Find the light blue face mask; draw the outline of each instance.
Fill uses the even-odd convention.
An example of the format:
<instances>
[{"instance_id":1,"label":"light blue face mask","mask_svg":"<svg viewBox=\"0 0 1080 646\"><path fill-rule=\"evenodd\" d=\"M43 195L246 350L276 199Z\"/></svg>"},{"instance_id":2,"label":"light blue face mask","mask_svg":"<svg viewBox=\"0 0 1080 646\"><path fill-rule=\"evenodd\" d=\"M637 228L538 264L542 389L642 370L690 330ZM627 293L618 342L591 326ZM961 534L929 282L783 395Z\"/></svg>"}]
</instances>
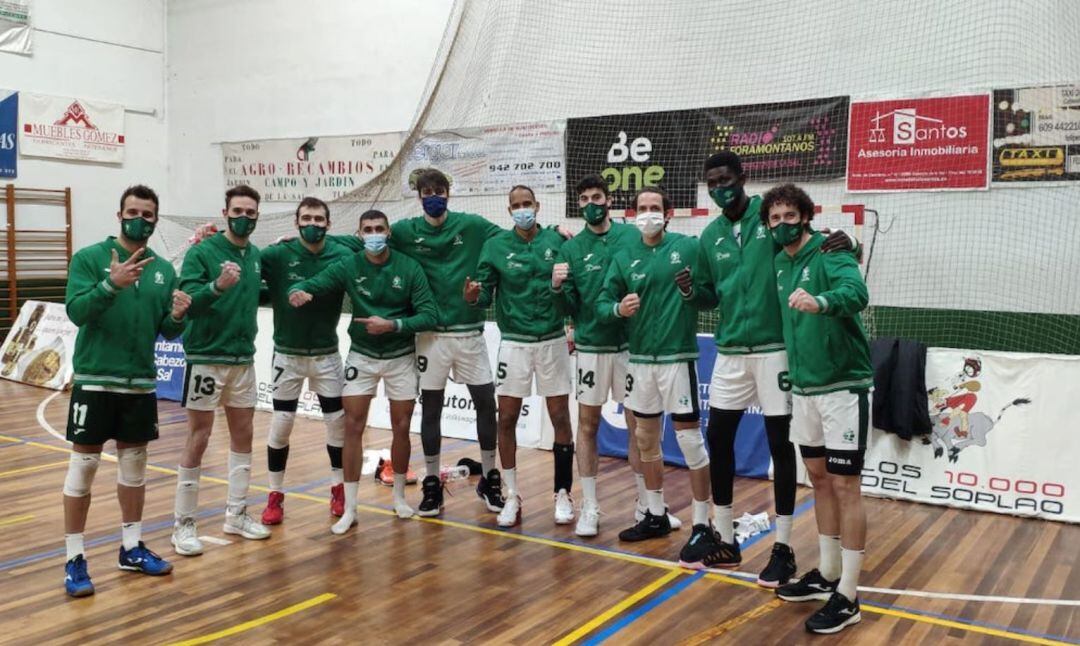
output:
<instances>
[{"instance_id":1,"label":"light blue face mask","mask_svg":"<svg viewBox=\"0 0 1080 646\"><path fill-rule=\"evenodd\" d=\"M536 213L534 209L528 208L523 208L512 211L511 215L514 223L517 228L523 230L528 230L532 229L536 221Z\"/></svg>"},{"instance_id":2,"label":"light blue face mask","mask_svg":"<svg viewBox=\"0 0 1080 646\"><path fill-rule=\"evenodd\" d=\"M365 250L374 254L379 254L387 247L387 234L373 234L375 233L362 236L364 244Z\"/></svg>"}]
</instances>

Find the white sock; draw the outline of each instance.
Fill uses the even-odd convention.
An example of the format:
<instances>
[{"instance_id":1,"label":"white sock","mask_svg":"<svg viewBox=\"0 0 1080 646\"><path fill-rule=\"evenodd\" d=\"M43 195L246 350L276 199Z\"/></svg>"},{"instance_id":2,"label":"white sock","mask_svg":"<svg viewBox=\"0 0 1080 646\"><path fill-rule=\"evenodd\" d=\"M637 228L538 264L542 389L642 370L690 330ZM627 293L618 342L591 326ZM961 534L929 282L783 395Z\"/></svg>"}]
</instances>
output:
<instances>
[{"instance_id":1,"label":"white sock","mask_svg":"<svg viewBox=\"0 0 1080 646\"><path fill-rule=\"evenodd\" d=\"M582 476L580 479L581 482L583 499L588 502L597 503L597 496L596 491L597 481L597 477L588 477Z\"/></svg>"},{"instance_id":2,"label":"white sock","mask_svg":"<svg viewBox=\"0 0 1080 646\"><path fill-rule=\"evenodd\" d=\"M732 505L713 505L714 516L714 522L716 530L720 533L722 542L731 544L735 542L735 537L733 513L733 509Z\"/></svg>"},{"instance_id":3,"label":"white sock","mask_svg":"<svg viewBox=\"0 0 1080 646\"><path fill-rule=\"evenodd\" d=\"M507 497L509 498L517 495L516 468L504 468L502 474L507 486Z\"/></svg>"},{"instance_id":4,"label":"white sock","mask_svg":"<svg viewBox=\"0 0 1080 646\"><path fill-rule=\"evenodd\" d=\"M125 550L131 550L138 546L141 539L141 521L122 523L122 544Z\"/></svg>"},{"instance_id":5,"label":"white sock","mask_svg":"<svg viewBox=\"0 0 1080 646\"><path fill-rule=\"evenodd\" d=\"M344 510L346 514L351 514L355 515L355 511L358 504L358 494L359 482L346 482L344 484Z\"/></svg>"},{"instance_id":6,"label":"white sock","mask_svg":"<svg viewBox=\"0 0 1080 646\"><path fill-rule=\"evenodd\" d=\"M393 476L393 499L395 504L406 504L405 497L406 473L397 473L395 472Z\"/></svg>"},{"instance_id":7,"label":"white sock","mask_svg":"<svg viewBox=\"0 0 1080 646\"><path fill-rule=\"evenodd\" d=\"M837 590L851 601L854 601L857 597L857 591L858 581L861 570L864 554L864 550L850 550L845 548L841 548L842 570Z\"/></svg>"},{"instance_id":8,"label":"white sock","mask_svg":"<svg viewBox=\"0 0 1080 646\"><path fill-rule=\"evenodd\" d=\"M240 453L230 450L228 457L228 475L227 512L236 515L243 513L246 507L246 499L249 487L252 457L251 453Z\"/></svg>"},{"instance_id":9,"label":"white sock","mask_svg":"<svg viewBox=\"0 0 1080 646\"><path fill-rule=\"evenodd\" d=\"M436 454L431 456L427 455L424 456L427 477L436 476L434 477L439 477L440 473L440 455Z\"/></svg>"},{"instance_id":10,"label":"white sock","mask_svg":"<svg viewBox=\"0 0 1080 646\"><path fill-rule=\"evenodd\" d=\"M268 471L268 484L271 491L280 492L284 492L283 486L285 471Z\"/></svg>"},{"instance_id":11,"label":"white sock","mask_svg":"<svg viewBox=\"0 0 1080 646\"><path fill-rule=\"evenodd\" d=\"M176 519L188 517L194 517L197 509L201 467L186 468L179 465L174 512Z\"/></svg>"},{"instance_id":12,"label":"white sock","mask_svg":"<svg viewBox=\"0 0 1080 646\"><path fill-rule=\"evenodd\" d=\"M490 471L496 468L496 449L490 450L481 450L482 474L485 478Z\"/></svg>"},{"instance_id":13,"label":"white sock","mask_svg":"<svg viewBox=\"0 0 1080 646\"><path fill-rule=\"evenodd\" d=\"M693 524L694 526L701 525L709 525L709 520L710 504L709 500L699 501L694 499L692 503Z\"/></svg>"},{"instance_id":14,"label":"white sock","mask_svg":"<svg viewBox=\"0 0 1080 646\"><path fill-rule=\"evenodd\" d=\"M790 545L790 539L793 522L793 515L777 515L775 520L776 526L776 535L775 542L787 545Z\"/></svg>"},{"instance_id":15,"label":"white sock","mask_svg":"<svg viewBox=\"0 0 1080 646\"><path fill-rule=\"evenodd\" d=\"M647 490L645 498L648 510L653 516L661 516L665 514L665 510L666 508L663 497L663 489L658 490Z\"/></svg>"},{"instance_id":16,"label":"white sock","mask_svg":"<svg viewBox=\"0 0 1080 646\"><path fill-rule=\"evenodd\" d=\"M69 561L78 556L84 554L84 533L76 533L74 534L65 534L66 560Z\"/></svg>"},{"instance_id":17,"label":"white sock","mask_svg":"<svg viewBox=\"0 0 1080 646\"><path fill-rule=\"evenodd\" d=\"M647 489L644 475L640 473L635 473L635 481L637 493L638 506L642 508L647 507Z\"/></svg>"},{"instance_id":18,"label":"white sock","mask_svg":"<svg viewBox=\"0 0 1080 646\"><path fill-rule=\"evenodd\" d=\"M334 486L338 485L343 484L344 480L342 468L337 468L331 467L330 471L331 475L331 481Z\"/></svg>"},{"instance_id":19,"label":"white sock","mask_svg":"<svg viewBox=\"0 0 1080 646\"><path fill-rule=\"evenodd\" d=\"M839 536L828 536L819 534L819 543L820 561L819 570L822 576L828 581L835 581L841 577L841 548Z\"/></svg>"}]
</instances>

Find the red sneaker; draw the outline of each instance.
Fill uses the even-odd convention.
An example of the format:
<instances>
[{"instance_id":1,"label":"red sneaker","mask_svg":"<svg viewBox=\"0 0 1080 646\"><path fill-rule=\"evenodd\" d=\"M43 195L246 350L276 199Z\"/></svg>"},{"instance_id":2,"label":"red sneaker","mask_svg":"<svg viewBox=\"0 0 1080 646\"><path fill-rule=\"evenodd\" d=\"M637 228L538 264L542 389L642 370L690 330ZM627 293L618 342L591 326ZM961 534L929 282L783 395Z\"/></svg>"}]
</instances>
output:
<instances>
[{"instance_id":1,"label":"red sneaker","mask_svg":"<svg viewBox=\"0 0 1080 646\"><path fill-rule=\"evenodd\" d=\"M341 517L344 512L344 489L343 484L336 484L331 487L330 508L331 515L335 517Z\"/></svg>"},{"instance_id":2,"label":"red sneaker","mask_svg":"<svg viewBox=\"0 0 1080 646\"><path fill-rule=\"evenodd\" d=\"M391 460L386 460L380 459L380 460L375 477L378 483L388 486L393 486L394 480L394 472Z\"/></svg>"},{"instance_id":3,"label":"red sneaker","mask_svg":"<svg viewBox=\"0 0 1080 646\"><path fill-rule=\"evenodd\" d=\"M263 512L261 518L262 525L276 525L282 523L284 515L283 505L284 497L284 493L276 491L270 491L266 507Z\"/></svg>"}]
</instances>

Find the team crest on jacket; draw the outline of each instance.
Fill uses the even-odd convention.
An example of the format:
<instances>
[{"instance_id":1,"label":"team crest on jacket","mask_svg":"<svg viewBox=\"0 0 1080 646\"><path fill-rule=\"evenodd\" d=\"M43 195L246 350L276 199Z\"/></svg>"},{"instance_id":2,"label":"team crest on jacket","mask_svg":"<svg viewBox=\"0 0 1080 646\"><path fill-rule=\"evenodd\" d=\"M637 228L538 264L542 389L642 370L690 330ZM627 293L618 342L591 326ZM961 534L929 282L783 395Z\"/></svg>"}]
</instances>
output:
<instances>
[{"instance_id":1,"label":"team crest on jacket","mask_svg":"<svg viewBox=\"0 0 1080 646\"><path fill-rule=\"evenodd\" d=\"M679 264L682 262L680 253L676 250L671 252L670 257L670 264Z\"/></svg>"},{"instance_id":2,"label":"team crest on jacket","mask_svg":"<svg viewBox=\"0 0 1080 646\"><path fill-rule=\"evenodd\" d=\"M947 454L948 462L957 462L960 452L970 446L985 447L991 430L999 423L1007 409L1032 403L1028 398L1014 398L998 410L995 418L983 412L974 410L978 404L982 383L979 379L982 372L982 361L976 357L965 357L961 370L950 379L948 384L932 388L927 392L932 426L930 435L922 438L923 445L932 445L935 459Z\"/></svg>"},{"instance_id":3,"label":"team crest on jacket","mask_svg":"<svg viewBox=\"0 0 1080 646\"><path fill-rule=\"evenodd\" d=\"M159 271L155 271L154 276L154 280L155 284L162 285L165 283L163 274Z\"/></svg>"},{"instance_id":4,"label":"team crest on jacket","mask_svg":"<svg viewBox=\"0 0 1080 646\"><path fill-rule=\"evenodd\" d=\"M452 246L456 246L463 245L463 240L461 234L457 234L454 238L452 242Z\"/></svg>"},{"instance_id":5,"label":"team crest on jacket","mask_svg":"<svg viewBox=\"0 0 1080 646\"><path fill-rule=\"evenodd\" d=\"M807 266L803 268L801 279L800 277L800 282L810 282L810 268Z\"/></svg>"},{"instance_id":6,"label":"team crest on jacket","mask_svg":"<svg viewBox=\"0 0 1080 646\"><path fill-rule=\"evenodd\" d=\"M392 288L397 289L403 289L403 282L401 276L394 276L391 284Z\"/></svg>"},{"instance_id":7,"label":"team crest on jacket","mask_svg":"<svg viewBox=\"0 0 1080 646\"><path fill-rule=\"evenodd\" d=\"M545 249L544 258L547 261L553 260L554 256L554 251L550 248Z\"/></svg>"}]
</instances>

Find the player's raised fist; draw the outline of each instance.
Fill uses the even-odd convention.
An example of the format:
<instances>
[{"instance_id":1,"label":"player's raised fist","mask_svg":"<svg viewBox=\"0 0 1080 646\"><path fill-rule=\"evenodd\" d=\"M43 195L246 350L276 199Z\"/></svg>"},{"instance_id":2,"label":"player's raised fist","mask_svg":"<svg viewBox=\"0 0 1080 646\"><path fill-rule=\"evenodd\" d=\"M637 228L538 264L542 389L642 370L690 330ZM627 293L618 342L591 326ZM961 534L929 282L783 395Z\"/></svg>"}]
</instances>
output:
<instances>
[{"instance_id":1,"label":"player's raised fist","mask_svg":"<svg viewBox=\"0 0 1080 646\"><path fill-rule=\"evenodd\" d=\"M240 266L231 261L227 261L222 264L222 269L221 273L215 282L215 285L218 291L224 291L234 286L239 280L241 271Z\"/></svg>"},{"instance_id":2,"label":"player's raised fist","mask_svg":"<svg viewBox=\"0 0 1080 646\"><path fill-rule=\"evenodd\" d=\"M559 289L570 273L569 263L557 263L553 266L552 273L552 288Z\"/></svg>"},{"instance_id":3,"label":"player's raised fist","mask_svg":"<svg viewBox=\"0 0 1080 646\"><path fill-rule=\"evenodd\" d=\"M465 280L463 291L464 298L467 303L474 304L478 302L480 294L481 287L480 283L472 280L468 275Z\"/></svg>"},{"instance_id":4,"label":"player's raised fist","mask_svg":"<svg viewBox=\"0 0 1080 646\"><path fill-rule=\"evenodd\" d=\"M313 297L309 292L299 291L290 292L288 297L289 303L292 307L300 307L311 301Z\"/></svg>"},{"instance_id":5,"label":"player's raised fist","mask_svg":"<svg viewBox=\"0 0 1080 646\"><path fill-rule=\"evenodd\" d=\"M619 315L625 318L632 317L640 308L640 297L635 293L630 293L623 297L619 305Z\"/></svg>"},{"instance_id":6,"label":"player's raised fist","mask_svg":"<svg viewBox=\"0 0 1080 646\"><path fill-rule=\"evenodd\" d=\"M173 319L178 320L184 317L191 304L192 300L188 294L179 290L172 291L172 306L171 315Z\"/></svg>"}]
</instances>

